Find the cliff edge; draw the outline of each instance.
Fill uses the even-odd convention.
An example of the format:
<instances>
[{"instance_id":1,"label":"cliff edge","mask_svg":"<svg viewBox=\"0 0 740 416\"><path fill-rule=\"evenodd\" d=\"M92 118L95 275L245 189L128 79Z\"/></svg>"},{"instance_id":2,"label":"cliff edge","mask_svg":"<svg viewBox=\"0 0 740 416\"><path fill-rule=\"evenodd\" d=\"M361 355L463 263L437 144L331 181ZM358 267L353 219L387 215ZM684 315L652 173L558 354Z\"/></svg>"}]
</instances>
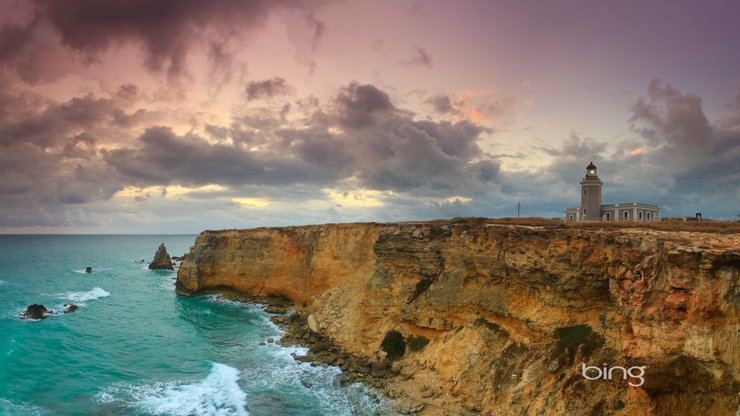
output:
<instances>
[{"instance_id":1,"label":"cliff edge","mask_svg":"<svg viewBox=\"0 0 740 416\"><path fill-rule=\"evenodd\" d=\"M179 268L176 290L181 295L226 292L287 296L307 317L311 328L348 352L372 361L394 359L399 373L385 390L391 396L423 405L422 414L650 415L733 415L740 410L740 235L628 228L581 228L558 226L521 226L479 221L464 220L390 224L342 224L202 232ZM399 348L389 357L387 345L380 346L390 336ZM619 369L615 366L631 370L626 381Z\"/></svg>"}]
</instances>

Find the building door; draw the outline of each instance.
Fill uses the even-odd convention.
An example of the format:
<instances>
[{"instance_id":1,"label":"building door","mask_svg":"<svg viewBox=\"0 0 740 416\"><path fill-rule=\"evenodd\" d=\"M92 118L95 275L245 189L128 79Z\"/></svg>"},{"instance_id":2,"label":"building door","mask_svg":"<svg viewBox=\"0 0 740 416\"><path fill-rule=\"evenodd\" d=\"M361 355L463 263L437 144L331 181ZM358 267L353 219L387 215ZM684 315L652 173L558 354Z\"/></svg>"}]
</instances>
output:
<instances>
[{"instance_id":1,"label":"building door","mask_svg":"<svg viewBox=\"0 0 740 416\"><path fill-rule=\"evenodd\" d=\"M610 214L608 211L606 214L606 221L610 221Z\"/></svg>"}]
</instances>

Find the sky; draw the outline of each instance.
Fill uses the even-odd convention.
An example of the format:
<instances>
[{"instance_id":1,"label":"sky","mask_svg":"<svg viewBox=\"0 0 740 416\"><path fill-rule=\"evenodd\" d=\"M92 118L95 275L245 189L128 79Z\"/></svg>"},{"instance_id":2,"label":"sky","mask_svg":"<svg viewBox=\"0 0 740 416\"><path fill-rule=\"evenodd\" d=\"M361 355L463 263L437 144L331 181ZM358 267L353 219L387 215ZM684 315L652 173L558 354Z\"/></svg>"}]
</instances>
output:
<instances>
[{"instance_id":1,"label":"sky","mask_svg":"<svg viewBox=\"0 0 740 416\"><path fill-rule=\"evenodd\" d=\"M740 4L736 1L580 1L252 0L0 0L0 233L196 233L203 230L343 222L419 220L467 216L514 217L521 201L521 216L562 217L564 208L579 206L579 182L591 160L599 167L604 203L643 202L661 205L663 218L703 213L704 218L737 219L740 212L740 47Z\"/></svg>"}]
</instances>

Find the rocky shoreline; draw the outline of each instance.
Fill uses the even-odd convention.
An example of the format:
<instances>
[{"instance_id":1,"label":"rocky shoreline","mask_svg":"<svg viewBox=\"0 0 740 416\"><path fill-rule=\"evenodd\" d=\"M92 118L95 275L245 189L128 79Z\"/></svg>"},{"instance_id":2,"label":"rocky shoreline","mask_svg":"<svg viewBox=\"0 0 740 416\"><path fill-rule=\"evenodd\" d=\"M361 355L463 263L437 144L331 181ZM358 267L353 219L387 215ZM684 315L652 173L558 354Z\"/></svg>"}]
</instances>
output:
<instances>
[{"instance_id":1,"label":"rocky shoreline","mask_svg":"<svg viewBox=\"0 0 740 416\"><path fill-rule=\"evenodd\" d=\"M401 362L388 360L382 350L371 360L353 355L345 351L330 339L311 329L309 322L309 315L299 310L295 310L292 302L286 298L273 296L261 296L226 292L219 295L225 299L245 303L266 305L265 312L275 315L269 319L285 332L277 342L283 347L298 346L308 348L306 355L293 355L296 361L319 365L323 364L338 367L343 372L339 380L340 385L353 382L359 382L383 392L393 403L394 409L400 413L412 415L423 411L425 405L397 392L391 388L394 381L406 381L414 376L404 372Z\"/></svg>"}]
</instances>

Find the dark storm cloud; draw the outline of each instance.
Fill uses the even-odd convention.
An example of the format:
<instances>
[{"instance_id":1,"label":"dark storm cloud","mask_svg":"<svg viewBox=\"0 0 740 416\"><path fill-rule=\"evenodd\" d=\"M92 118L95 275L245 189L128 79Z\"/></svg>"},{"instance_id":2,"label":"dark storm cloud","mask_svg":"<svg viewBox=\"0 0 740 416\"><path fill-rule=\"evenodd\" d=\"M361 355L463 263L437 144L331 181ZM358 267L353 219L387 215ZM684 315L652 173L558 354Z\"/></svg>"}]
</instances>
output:
<instances>
[{"instance_id":1,"label":"dark storm cloud","mask_svg":"<svg viewBox=\"0 0 740 416\"><path fill-rule=\"evenodd\" d=\"M101 53L114 46L129 42L139 43L145 53L145 65L150 71L165 72L172 78L180 76L185 69L188 54L193 45L202 40L210 42L209 56L216 70L228 71L232 59L225 44L236 35L262 26L273 11L284 9L305 9L303 2L295 0L114 0L101 2L96 0L70 0L61 2L50 0L30 0L23 4L31 9L32 17L19 22L8 22L0 28L0 61L15 68L18 74L28 83L48 82L57 78L63 73L61 66L70 66L75 59L73 54L66 54L59 44L83 55L88 62L96 61ZM314 36L318 39L324 31L318 21Z\"/></svg>"},{"instance_id":2,"label":"dark storm cloud","mask_svg":"<svg viewBox=\"0 0 740 416\"><path fill-rule=\"evenodd\" d=\"M233 185L252 184L281 185L301 182L312 183L332 180L336 176L333 172L319 165L314 165L267 151L259 152L252 152L242 147L220 144L213 144L195 135L178 136L168 127L154 127L147 130L139 139L141 147L116 149L104 152L103 159L129 182L138 185L167 185L172 184L193 185L218 184Z\"/></svg>"},{"instance_id":3,"label":"dark storm cloud","mask_svg":"<svg viewBox=\"0 0 740 416\"><path fill-rule=\"evenodd\" d=\"M671 85L665 85L657 78L650 83L647 97L641 97L632 107L632 115L630 122L634 130L638 132L652 145L666 145L681 150L696 150L702 148L710 141L711 127L703 112L700 98L692 93L682 94Z\"/></svg>"},{"instance_id":4,"label":"dark storm cloud","mask_svg":"<svg viewBox=\"0 0 740 416\"><path fill-rule=\"evenodd\" d=\"M353 83L342 89L336 100L341 125L346 128L356 129L366 127L378 120L378 117L389 114L396 110L392 103L388 94L374 86L369 84L362 85Z\"/></svg>"},{"instance_id":5,"label":"dark storm cloud","mask_svg":"<svg viewBox=\"0 0 740 416\"><path fill-rule=\"evenodd\" d=\"M23 93L18 96L10 95L0 96L0 111L8 115L0 126L0 145L6 146L15 143L30 143L44 148L60 145L68 141L71 134L76 134L104 123L110 123L128 127L136 124L145 114L140 110L130 114L121 109L116 99L96 98L91 95L74 98L64 103L43 102L36 101L36 112L41 107L41 111L36 113L30 108L24 110L26 97ZM16 104L19 108L13 108Z\"/></svg>"},{"instance_id":6,"label":"dark storm cloud","mask_svg":"<svg viewBox=\"0 0 740 416\"><path fill-rule=\"evenodd\" d=\"M336 186L342 181L353 177L363 187L386 190L449 190L464 183L490 181L496 178L499 166L495 163L472 163L481 153L478 143L482 129L467 121L455 123L414 120L413 115L394 106L387 93L370 84L353 83L341 89L330 106L297 124L286 124L279 113L262 112L237 119L229 128L208 125L205 130L217 142L210 142L194 134L179 136L167 127L150 128L138 140L138 146L121 148L105 152L104 159L126 182L141 185L166 184L201 185L214 183L234 186L308 184L330 187Z\"/></svg>"},{"instance_id":7,"label":"dark storm cloud","mask_svg":"<svg viewBox=\"0 0 740 416\"><path fill-rule=\"evenodd\" d=\"M275 77L274 78L260 81L255 81L249 82L246 88L247 99L250 101L258 99L269 99L278 96L290 94L292 89L282 77Z\"/></svg>"},{"instance_id":8,"label":"dark storm cloud","mask_svg":"<svg viewBox=\"0 0 740 416\"><path fill-rule=\"evenodd\" d=\"M261 25L271 10L282 7L296 7L298 3L287 0L258 0L254 1L214 0L209 1L191 0L118 0L102 2L95 0L73 0L61 2L46 0L37 0L45 15L60 33L64 44L85 53L92 59L100 52L117 43L132 40L141 41L147 53L146 66L153 71L167 70L171 74L176 75L182 72L191 42L207 28L218 31L224 36L237 32L242 28Z\"/></svg>"}]
</instances>

